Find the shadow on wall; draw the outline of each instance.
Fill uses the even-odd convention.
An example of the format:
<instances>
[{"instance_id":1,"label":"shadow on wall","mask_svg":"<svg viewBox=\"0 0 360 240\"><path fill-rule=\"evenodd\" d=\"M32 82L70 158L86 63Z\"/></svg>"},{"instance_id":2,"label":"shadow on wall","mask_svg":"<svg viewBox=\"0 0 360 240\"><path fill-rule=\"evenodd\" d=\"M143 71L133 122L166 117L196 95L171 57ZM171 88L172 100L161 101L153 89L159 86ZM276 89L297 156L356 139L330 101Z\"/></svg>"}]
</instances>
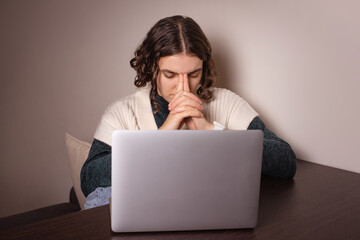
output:
<instances>
[{"instance_id":1,"label":"shadow on wall","mask_svg":"<svg viewBox=\"0 0 360 240\"><path fill-rule=\"evenodd\" d=\"M233 80L232 76L233 71L231 71L232 66L232 62L225 42L215 38L211 40L211 44L213 49L213 58L215 63L217 74L217 80L215 84L216 87L225 88L230 90L234 90L232 88L231 80ZM240 79L235 80L240 82Z\"/></svg>"},{"instance_id":2,"label":"shadow on wall","mask_svg":"<svg viewBox=\"0 0 360 240\"><path fill-rule=\"evenodd\" d=\"M217 73L217 80L214 87L225 88L234 92L242 97L258 112L261 119L267 127L280 137L283 138L282 134L279 134L279 130L274 123L271 115L267 115L263 113L262 109L259 105L247 98L247 95L242 88L244 83L244 76L243 71L247 71L243 67L242 56L235 56L236 53L229 48L231 48L230 44L227 44L225 40L218 38L210 39L213 50L213 57L215 62ZM296 146L292 145L293 149L297 155L305 156L304 153L299 151ZM261 104L262 99L256 99L259 104ZM283 139L286 141L289 139Z\"/></svg>"},{"instance_id":3,"label":"shadow on wall","mask_svg":"<svg viewBox=\"0 0 360 240\"><path fill-rule=\"evenodd\" d=\"M271 120L271 116L267 116L262 113L260 106L246 98L246 94L242 91L243 79L244 75L242 73L243 70L246 71L243 67L242 61L242 56L235 56L236 53L230 49L232 44L227 44L226 40L218 37L214 37L209 39L213 50L213 58L215 62L217 73L217 80L215 84L215 87L225 88L229 90L234 92L242 97L258 112L262 120L266 125L270 129L277 132L275 127Z\"/></svg>"}]
</instances>

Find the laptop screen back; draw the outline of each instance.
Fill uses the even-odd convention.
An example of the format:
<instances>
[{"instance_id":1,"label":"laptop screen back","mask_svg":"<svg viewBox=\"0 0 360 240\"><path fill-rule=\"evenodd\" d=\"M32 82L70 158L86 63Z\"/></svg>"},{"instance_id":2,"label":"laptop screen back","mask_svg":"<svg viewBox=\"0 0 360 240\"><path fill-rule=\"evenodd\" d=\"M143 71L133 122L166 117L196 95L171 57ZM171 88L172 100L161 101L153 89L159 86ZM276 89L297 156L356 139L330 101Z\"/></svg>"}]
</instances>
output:
<instances>
[{"instance_id":1,"label":"laptop screen back","mask_svg":"<svg viewBox=\"0 0 360 240\"><path fill-rule=\"evenodd\" d=\"M249 228L255 227L257 222L261 169L263 138L263 133L257 130L247 131L130 131L119 130L113 133L112 158L112 188L111 211L111 223L113 232L133 232L218 229Z\"/></svg>"}]
</instances>

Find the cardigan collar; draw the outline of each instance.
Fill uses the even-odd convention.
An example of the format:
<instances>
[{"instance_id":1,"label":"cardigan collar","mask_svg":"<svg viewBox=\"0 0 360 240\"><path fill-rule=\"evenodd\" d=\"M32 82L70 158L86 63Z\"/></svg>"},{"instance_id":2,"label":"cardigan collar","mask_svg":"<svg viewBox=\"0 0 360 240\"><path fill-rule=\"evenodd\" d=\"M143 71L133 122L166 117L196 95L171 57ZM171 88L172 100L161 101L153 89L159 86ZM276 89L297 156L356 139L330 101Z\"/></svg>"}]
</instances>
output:
<instances>
[{"instance_id":1,"label":"cardigan collar","mask_svg":"<svg viewBox=\"0 0 360 240\"><path fill-rule=\"evenodd\" d=\"M155 120L151 105L150 98L150 92L151 88L150 84L145 85L147 86L141 88L136 92L135 97L135 114L137 118L137 123L139 127L139 129L144 130L158 130Z\"/></svg>"}]
</instances>

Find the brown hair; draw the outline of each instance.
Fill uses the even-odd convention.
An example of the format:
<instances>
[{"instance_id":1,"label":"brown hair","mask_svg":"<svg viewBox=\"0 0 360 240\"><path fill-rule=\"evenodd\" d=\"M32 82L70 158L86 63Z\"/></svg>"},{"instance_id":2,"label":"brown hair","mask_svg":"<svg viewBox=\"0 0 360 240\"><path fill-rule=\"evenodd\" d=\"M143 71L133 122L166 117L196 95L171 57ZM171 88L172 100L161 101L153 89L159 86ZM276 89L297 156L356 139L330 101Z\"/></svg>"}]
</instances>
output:
<instances>
[{"instance_id":1,"label":"brown hair","mask_svg":"<svg viewBox=\"0 0 360 240\"><path fill-rule=\"evenodd\" d=\"M159 106L155 101L157 94L157 79L159 72L158 62L160 58L180 53L185 53L195 55L203 61L203 68L202 77L200 81L200 85L196 91L197 95L206 102L212 98L212 93L210 89L213 85L216 79L216 74L215 65L211 55L212 50L208 40L198 24L192 19L188 17L178 16L172 16L160 20L152 27L143 41L138 47L135 52L135 57L131 59L130 64L133 69L137 72L134 83L136 87L145 87L147 82L151 82L152 89L150 95L151 104L155 107L157 113Z\"/></svg>"}]
</instances>

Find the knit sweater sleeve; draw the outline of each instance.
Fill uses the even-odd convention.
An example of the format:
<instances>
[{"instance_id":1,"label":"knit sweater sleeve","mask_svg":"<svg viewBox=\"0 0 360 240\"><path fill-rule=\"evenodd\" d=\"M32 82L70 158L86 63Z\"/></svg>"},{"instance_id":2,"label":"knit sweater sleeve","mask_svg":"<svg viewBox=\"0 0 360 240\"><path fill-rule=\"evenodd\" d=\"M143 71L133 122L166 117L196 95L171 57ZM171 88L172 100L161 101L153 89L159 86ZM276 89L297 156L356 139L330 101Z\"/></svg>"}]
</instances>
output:
<instances>
[{"instance_id":1,"label":"knit sweater sleeve","mask_svg":"<svg viewBox=\"0 0 360 240\"><path fill-rule=\"evenodd\" d=\"M111 186L111 156L112 134L115 130L139 130L138 121L138 116L135 112L135 103L139 96L146 99L148 95L146 91L141 91L129 96L121 98L114 102L107 108L102 116L94 135L94 139L87 159L83 165L80 176L81 182L81 189L86 197L98 187L107 187ZM138 110L141 112L142 109ZM149 111L152 113L150 108Z\"/></svg>"},{"instance_id":2,"label":"knit sweater sleeve","mask_svg":"<svg viewBox=\"0 0 360 240\"><path fill-rule=\"evenodd\" d=\"M280 138L274 133L266 127L262 120L258 117L255 117L249 125L248 130L256 129L264 131L263 155L262 168L262 174L274 177L289 179L293 178L295 175L297 167L296 160L296 156L289 144Z\"/></svg>"},{"instance_id":3,"label":"knit sweater sleeve","mask_svg":"<svg viewBox=\"0 0 360 240\"><path fill-rule=\"evenodd\" d=\"M81 185L81 189L86 197L98 187L106 187L111 186L111 154L112 136L112 132L119 129L129 129L129 126L135 117L132 116L131 111L131 106L128 96L111 104L105 111L96 130L91 148L87 159L83 165L80 175Z\"/></svg>"},{"instance_id":4,"label":"knit sweater sleeve","mask_svg":"<svg viewBox=\"0 0 360 240\"><path fill-rule=\"evenodd\" d=\"M81 170L80 178L81 180L81 188L85 196L86 197L98 187L107 187L111 186L111 146L97 139L94 139L91 147L89 153L88 157L83 166Z\"/></svg>"}]
</instances>

